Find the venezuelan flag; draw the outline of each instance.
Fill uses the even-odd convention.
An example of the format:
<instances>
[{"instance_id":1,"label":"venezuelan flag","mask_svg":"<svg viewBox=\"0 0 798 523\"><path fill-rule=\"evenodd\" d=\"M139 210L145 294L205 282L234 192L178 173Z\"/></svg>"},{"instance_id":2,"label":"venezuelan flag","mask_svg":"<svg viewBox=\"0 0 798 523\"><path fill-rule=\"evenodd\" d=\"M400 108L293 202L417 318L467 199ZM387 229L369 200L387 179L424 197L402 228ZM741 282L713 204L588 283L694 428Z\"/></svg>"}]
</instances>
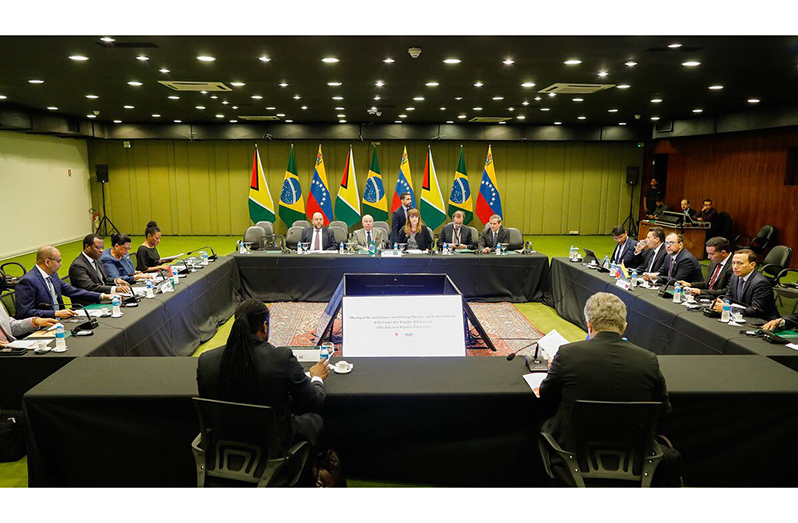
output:
<instances>
[{"instance_id":1,"label":"venezuelan flag","mask_svg":"<svg viewBox=\"0 0 798 523\"><path fill-rule=\"evenodd\" d=\"M356 224L360 221L360 206L352 148L350 144L350 146L342 178L335 204L335 218L346 223L350 227Z\"/></svg>"},{"instance_id":2,"label":"venezuelan flag","mask_svg":"<svg viewBox=\"0 0 798 523\"><path fill-rule=\"evenodd\" d=\"M256 144L254 155L251 180L248 199L248 205L250 218L254 224L261 221L268 221L273 223L275 220L275 212L273 202L263 170L258 150Z\"/></svg>"},{"instance_id":3,"label":"venezuelan flag","mask_svg":"<svg viewBox=\"0 0 798 523\"><path fill-rule=\"evenodd\" d=\"M374 221L387 221L388 217L387 204L387 200L378 161L376 146L374 146L371 163L367 179L363 197L363 214L369 214L373 217Z\"/></svg>"},{"instance_id":4,"label":"venezuelan flag","mask_svg":"<svg viewBox=\"0 0 798 523\"><path fill-rule=\"evenodd\" d=\"M471 194L469 181L466 170L463 146L461 145L459 160L448 204L447 213L451 219L454 213L459 210L465 213L464 224L470 223L473 218L473 202Z\"/></svg>"},{"instance_id":5,"label":"venezuelan flag","mask_svg":"<svg viewBox=\"0 0 798 523\"><path fill-rule=\"evenodd\" d=\"M498 189L492 154L490 144L481 181L480 188L476 204L476 212L480 220L486 225L489 221L491 215L495 214L503 218L501 200L500 194Z\"/></svg>"},{"instance_id":6,"label":"venezuelan flag","mask_svg":"<svg viewBox=\"0 0 798 523\"><path fill-rule=\"evenodd\" d=\"M324 226L329 225L333 218L332 200L327 179L322 153L322 146L319 145L314 172L310 188L307 205L307 216L310 220L316 212L320 212L324 218Z\"/></svg>"},{"instance_id":7,"label":"venezuelan flag","mask_svg":"<svg viewBox=\"0 0 798 523\"><path fill-rule=\"evenodd\" d=\"M433 230L443 223L446 218L442 194L438 182L431 151L431 146L429 146L426 160L422 185L420 210L422 221Z\"/></svg>"},{"instance_id":8,"label":"venezuelan flag","mask_svg":"<svg viewBox=\"0 0 798 523\"><path fill-rule=\"evenodd\" d=\"M392 199L391 212L392 213L401 206L400 194L407 192L411 194L411 208L416 208L416 197L412 185L412 178L407 150L405 145L403 154L400 163L400 168L394 194Z\"/></svg>"},{"instance_id":9,"label":"venezuelan flag","mask_svg":"<svg viewBox=\"0 0 798 523\"><path fill-rule=\"evenodd\" d=\"M301 184L297 172L294 153L294 147L292 143L289 154L289 159L280 195L279 210L279 216L288 227L291 227L296 220L301 220L305 219L305 209L304 200L302 196Z\"/></svg>"}]
</instances>

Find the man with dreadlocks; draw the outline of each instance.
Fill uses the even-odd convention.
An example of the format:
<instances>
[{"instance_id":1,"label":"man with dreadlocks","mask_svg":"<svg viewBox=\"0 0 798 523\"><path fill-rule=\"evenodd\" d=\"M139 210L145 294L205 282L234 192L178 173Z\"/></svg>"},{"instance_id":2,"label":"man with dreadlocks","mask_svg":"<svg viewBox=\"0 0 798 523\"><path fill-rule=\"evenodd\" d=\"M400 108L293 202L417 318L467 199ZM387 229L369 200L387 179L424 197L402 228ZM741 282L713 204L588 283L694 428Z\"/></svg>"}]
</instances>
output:
<instances>
[{"instance_id":1,"label":"man with dreadlocks","mask_svg":"<svg viewBox=\"0 0 798 523\"><path fill-rule=\"evenodd\" d=\"M319 439L323 425L320 413L326 394L323 383L330 371L327 360L320 361L310 368L310 379L289 348L276 348L268 343L270 314L268 307L258 300L248 299L239 305L235 312L235 320L225 346L203 353L199 359L197 373L198 388L200 397L231 402L266 405L276 409L278 417L290 417L294 435L293 440L306 440L315 446Z\"/></svg>"}]
</instances>

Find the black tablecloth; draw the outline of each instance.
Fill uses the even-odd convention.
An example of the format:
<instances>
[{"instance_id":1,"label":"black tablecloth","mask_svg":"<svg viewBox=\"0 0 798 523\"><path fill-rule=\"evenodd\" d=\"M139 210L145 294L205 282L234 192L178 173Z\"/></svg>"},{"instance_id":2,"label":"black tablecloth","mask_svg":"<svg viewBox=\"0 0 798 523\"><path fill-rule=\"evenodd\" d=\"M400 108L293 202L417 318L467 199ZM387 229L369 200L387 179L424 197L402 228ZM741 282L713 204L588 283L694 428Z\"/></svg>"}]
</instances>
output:
<instances>
[{"instance_id":1,"label":"black tablecloth","mask_svg":"<svg viewBox=\"0 0 798 523\"><path fill-rule=\"evenodd\" d=\"M89 356L190 356L200 344L213 336L219 325L230 317L240 299L240 286L235 259L224 257L202 269L181 279L174 292L156 295L154 299L143 299L136 308L123 308L123 318L99 318L99 326L91 337L67 337L68 351L60 354L50 353L39 355L30 352L20 357L7 357L0 359L0 405L4 408L19 408L23 394L52 373L74 359ZM71 329L74 324L68 323L65 328Z\"/></svg>"},{"instance_id":2,"label":"black tablecloth","mask_svg":"<svg viewBox=\"0 0 798 523\"><path fill-rule=\"evenodd\" d=\"M245 296L269 302L294 301L327 302L345 273L446 273L469 301L497 302L501 301L518 302L543 301L548 281L548 257L538 253L526 255L510 254L502 256L493 255L457 254L449 256L435 255L405 255L400 258L386 257L372 257L365 255L311 254L305 255L256 252L251 254L231 254L237 263Z\"/></svg>"},{"instance_id":3,"label":"black tablecloth","mask_svg":"<svg viewBox=\"0 0 798 523\"><path fill-rule=\"evenodd\" d=\"M539 405L522 378L525 371L522 361L487 358L353 359L355 370L349 375L331 375L327 381L328 397L324 411L327 438L343 459L345 472L352 477L464 485L534 485L544 480L535 440L540 419ZM85 358L77 359L27 393L23 402L29 423L29 482L31 486L194 486L196 481L190 443L199 431L190 397L197 395L195 358ZM789 450L798 438L798 374L764 357L661 356L660 360L674 410L663 427L684 457L684 480L692 486L723 486L798 485L798 456Z\"/></svg>"},{"instance_id":4,"label":"black tablecloth","mask_svg":"<svg viewBox=\"0 0 798 523\"><path fill-rule=\"evenodd\" d=\"M745 327L734 327L704 316L700 311L690 311L684 306L657 295L656 291L640 288L629 291L616 286L614 277L587 268L584 264L571 262L566 258L552 258L551 263L552 299L556 310L561 317L586 329L583 310L588 298L598 292L608 292L619 296L627 306L627 326L626 336L630 341L657 354L685 355L754 354L767 356L794 369L798 369L798 351L777 345L771 345L760 339L752 338L740 333Z\"/></svg>"}]
</instances>

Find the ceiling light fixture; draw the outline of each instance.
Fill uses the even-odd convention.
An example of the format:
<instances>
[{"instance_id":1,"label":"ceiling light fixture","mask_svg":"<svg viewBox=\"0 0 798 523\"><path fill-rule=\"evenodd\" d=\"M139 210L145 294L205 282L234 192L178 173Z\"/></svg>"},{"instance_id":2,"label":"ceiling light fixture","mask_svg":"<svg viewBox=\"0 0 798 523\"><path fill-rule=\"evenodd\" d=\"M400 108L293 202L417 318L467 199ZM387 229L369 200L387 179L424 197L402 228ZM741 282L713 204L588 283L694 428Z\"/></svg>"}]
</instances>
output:
<instances>
[{"instance_id":1,"label":"ceiling light fixture","mask_svg":"<svg viewBox=\"0 0 798 523\"><path fill-rule=\"evenodd\" d=\"M587 118L584 116L578 116L578 119L580 120L584 120Z\"/></svg>"},{"instance_id":2,"label":"ceiling light fixture","mask_svg":"<svg viewBox=\"0 0 798 523\"><path fill-rule=\"evenodd\" d=\"M339 118L346 118L346 115L344 114L337 114L336 116Z\"/></svg>"},{"instance_id":3,"label":"ceiling light fixture","mask_svg":"<svg viewBox=\"0 0 798 523\"><path fill-rule=\"evenodd\" d=\"M375 84L376 87L383 87L384 85L384 81L380 80L378 80Z\"/></svg>"},{"instance_id":4,"label":"ceiling light fixture","mask_svg":"<svg viewBox=\"0 0 798 523\"><path fill-rule=\"evenodd\" d=\"M682 44L678 43L676 43L668 45L668 48L675 49L682 47Z\"/></svg>"},{"instance_id":5,"label":"ceiling light fixture","mask_svg":"<svg viewBox=\"0 0 798 523\"><path fill-rule=\"evenodd\" d=\"M423 97L414 97L413 100L416 101L424 101L425 98Z\"/></svg>"},{"instance_id":6,"label":"ceiling light fixture","mask_svg":"<svg viewBox=\"0 0 798 523\"><path fill-rule=\"evenodd\" d=\"M308 106L301 106L302 111L303 110L307 110L308 108Z\"/></svg>"},{"instance_id":7,"label":"ceiling light fixture","mask_svg":"<svg viewBox=\"0 0 798 523\"><path fill-rule=\"evenodd\" d=\"M143 85L142 82L136 81L130 81L126 83L131 86L141 86Z\"/></svg>"},{"instance_id":8,"label":"ceiling light fixture","mask_svg":"<svg viewBox=\"0 0 798 523\"><path fill-rule=\"evenodd\" d=\"M134 106L130 105L126 105L125 104L124 109L128 109L128 110L136 108Z\"/></svg>"},{"instance_id":9,"label":"ceiling light fixture","mask_svg":"<svg viewBox=\"0 0 798 523\"><path fill-rule=\"evenodd\" d=\"M98 95L90 94L84 96L87 98L90 99L98 99L99 97Z\"/></svg>"},{"instance_id":10,"label":"ceiling light fixture","mask_svg":"<svg viewBox=\"0 0 798 523\"><path fill-rule=\"evenodd\" d=\"M461 63L461 60L460 59L452 58L448 58L443 60L443 62L446 64L457 64Z\"/></svg>"},{"instance_id":11,"label":"ceiling light fixture","mask_svg":"<svg viewBox=\"0 0 798 523\"><path fill-rule=\"evenodd\" d=\"M158 70L160 71L159 72L166 74L172 72L168 69L166 68L162 68Z\"/></svg>"},{"instance_id":12,"label":"ceiling light fixture","mask_svg":"<svg viewBox=\"0 0 798 523\"><path fill-rule=\"evenodd\" d=\"M331 98L334 100L341 100L345 99L341 96L335 96Z\"/></svg>"},{"instance_id":13,"label":"ceiling light fixture","mask_svg":"<svg viewBox=\"0 0 798 523\"><path fill-rule=\"evenodd\" d=\"M295 95L294 94L293 99L297 100L301 99L301 96L299 95Z\"/></svg>"},{"instance_id":14,"label":"ceiling light fixture","mask_svg":"<svg viewBox=\"0 0 798 523\"><path fill-rule=\"evenodd\" d=\"M140 61L148 61L149 59L149 57L142 55L138 56L135 58Z\"/></svg>"},{"instance_id":15,"label":"ceiling light fixture","mask_svg":"<svg viewBox=\"0 0 798 523\"><path fill-rule=\"evenodd\" d=\"M460 97L455 97L456 102L457 101L460 101L464 98Z\"/></svg>"},{"instance_id":16,"label":"ceiling light fixture","mask_svg":"<svg viewBox=\"0 0 798 523\"><path fill-rule=\"evenodd\" d=\"M519 120L523 120L527 117L523 115L520 115L515 118Z\"/></svg>"},{"instance_id":17,"label":"ceiling light fixture","mask_svg":"<svg viewBox=\"0 0 798 523\"><path fill-rule=\"evenodd\" d=\"M342 85L342 82L338 82L334 81L335 82L328 82L327 84L328 86L337 87Z\"/></svg>"},{"instance_id":18,"label":"ceiling light fixture","mask_svg":"<svg viewBox=\"0 0 798 523\"><path fill-rule=\"evenodd\" d=\"M175 100L181 99L179 98L181 97L174 95L170 95L172 96L168 96L168 99Z\"/></svg>"},{"instance_id":19,"label":"ceiling light fixture","mask_svg":"<svg viewBox=\"0 0 798 523\"><path fill-rule=\"evenodd\" d=\"M216 114L215 117L218 118L224 118L224 115L222 114Z\"/></svg>"},{"instance_id":20,"label":"ceiling light fixture","mask_svg":"<svg viewBox=\"0 0 798 523\"><path fill-rule=\"evenodd\" d=\"M497 123L501 124L499 125L506 124L506 121L501 121Z\"/></svg>"},{"instance_id":21,"label":"ceiling light fixture","mask_svg":"<svg viewBox=\"0 0 798 523\"><path fill-rule=\"evenodd\" d=\"M42 80L36 79L32 79L28 81L31 84L42 84L45 82Z\"/></svg>"},{"instance_id":22,"label":"ceiling light fixture","mask_svg":"<svg viewBox=\"0 0 798 523\"><path fill-rule=\"evenodd\" d=\"M545 108L540 108L540 110L545 112L546 111L550 111L550 108L549 108L543 107Z\"/></svg>"},{"instance_id":23,"label":"ceiling light fixture","mask_svg":"<svg viewBox=\"0 0 798 523\"><path fill-rule=\"evenodd\" d=\"M285 120L285 123L293 123L293 120L289 119Z\"/></svg>"},{"instance_id":24,"label":"ceiling light fixture","mask_svg":"<svg viewBox=\"0 0 798 523\"><path fill-rule=\"evenodd\" d=\"M151 116L154 118L159 118L162 116L159 114L152 114Z\"/></svg>"},{"instance_id":25,"label":"ceiling light fixture","mask_svg":"<svg viewBox=\"0 0 798 523\"><path fill-rule=\"evenodd\" d=\"M256 100L260 100L263 99L263 96L259 95L252 95L251 98Z\"/></svg>"},{"instance_id":26,"label":"ceiling light fixture","mask_svg":"<svg viewBox=\"0 0 798 523\"><path fill-rule=\"evenodd\" d=\"M620 126L624 126L627 124L624 122L619 122L618 126L619 125Z\"/></svg>"},{"instance_id":27,"label":"ceiling light fixture","mask_svg":"<svg viewBox=\"0 0 798 523\"><path fill-rule=\"evenodd\" d=\"M235 119L231 119L230 121L229 119L229 123L236 123L239 121Z\"/></svg>"},{"instance_id":28,"label":"ceiling light fixture","mask_svg":"<svg viewBox=\"0 0 798 523\"><path fill-rule=\"evenodd\" d=\"M724 86L722 85L713 85L708 87L710 88L708 89L713 90L720 90L724 88Z\"/></svg>"},{"instance_id":29,"label":"ceiling light fixture","mask_svg":"<svg viewBox=\"0 0 798 523\"><path fill-rule=\"evenodd\" d=\"M541 101L542 98L538 96L539 97L535 97L534 100L537 101Z\"/></svg>"},{"instance_id":30,"label":"ceiling light fixture","mask_svg":"<svg viewBox=\"0 0 798 523\"><path fill-rule=\"evenodd\" d=\"M376 97L375 95L373 99L376 101L381 100L381 97L377 95Z\"/></svg>"},{"instance_id":31,"label":"ceiling light fixture","mask_svg":"<svg viewBox=\"0 0 798 523\"><path fill-rule=\"evenodd\" d=\"M581 98L575 98L571 100L574 102L582 102L585 100Z\"/></svg>"},{"instance_id":32,"label":"ceiling light fixture","mask_svg":"<svg viewBox=\"0 0 798 523\"><path fill-rule=\"evenodd\" d=\"M637 62L633 61L628 61L624 63L626 64L625 65L629 67L633 67L637 65Z\"/></svg>"},{"instance_id":33,"label":"ceiling light fixture","mask_svg":"<svg viewBox=\"0 0 798 523\"><path fill-rule=\"evenodd\" d=\"M122 120L113 120L113 123L117 124L121 124L122 122Z\"/></svg>"},{"instance_id":34,"label":"ceiling light fixture","mask_svg":"<svg viewBox=\"0 0 798 523\"><path fill-rule=\"evenodd\" d=\"M173 122L178 124L183 122L181 121L183 120L175 119L177 120L173 120Z\"/></svg>"},{"instance_id":35,"label":"ceiling light fixture","mask_svg":"<svg viewBox=\"0 0 798 523\"><path fill-rule=\"evenodd\" d=\"M467 116L463 114L464 115L458 115L458 119L465 119Z\"/></svg>"},{"instance_id":36,"label":"ceiling light fixture","mask_svg":"<svg viewBox=\"0 0 798 523\"><path fill-rule=\"evenodd\" d=\"M395 61L395 60L391 58L387 58L383 60L384 63L389 64L394 63Z\"/></svg>"},{"instance_id":37,"label":"ceiling light fixture","mask_svg":"<svg viewBox=\"0 0 798 523\"><path fill-rule=\"evenodd\" d=\"M339 123L347 123L347 120L343 119L339 120Z\"/></svg>"},{"instance_id":38,"label":"ceiling light fixture","mask_svg":"<svg viewBox=\"0 0 798 523\"><path fill-rule=\"evenodd\" d=\"M408 111L413 111L416 109L413 107L406 107L405 110Z\"/></svg>"},{"instance_id":39,"label":"ceiling light fixture","mask_svg":"<svg viewBox=\"0 0 798 523\"><path fill-rule=\"evenodd\" d=\"M703 109L693 109L692 112L695 113L702 113L703 111Z\"/></svg>"},{"instance_id":40,"label":"ceiling light fixture","mask_svg":"<svg viewBox=\"0 0 798 523\"><path fill-rule=\"evenodd\" d=\"M759 99L751 98L752 99L748 99L747 102L753 104L759 103L760 101Z\"/></svg>"},{"instance_id":41,"label":"ceiling light fixture","mask_svg":"<svg viewBox=\"0 0 798 523\"><path fill-rule=\"evenodd\" d=\"M229 101L222 101L223 106L224 105L228 105L229 103Z\"/></svg>"},{"instance_id":42,"label":"ceiling light fixture","mask_svg":"<svg viewBox=\"0 0 798 523\"><path fill-rule=\"evenodd\" d=\"M343 107L335 107L335 110L342 111L346 109Z\"/></svg>"},{"instance_id":43,"label":"ceiling light fixture","mask_svg":"<svg viewBox=\"0 0 798 523\"><path fill-rule=\"evenodd\" d=\"M276 107L272 106L269 106L265 108L268 110L276 110Z\"/></svg>"},{"instance_id":44,"label":"ceiling light fixture","mask_svg":"<svg viewBox=\"0 0 798 523\"><path fill-rule=\"evenodd\" d=\"M496 96L498 97L493 97L492 100L496 101L500 101L504 99L504 97L500 96Z\"/></svg>"},{"instance_id":45,"label":"ceiling light fixture","mask_svg":"<svg viewBox=\"0 0 798 523\"><path fill-rule=\"evenodd\" d=\"M563 122L556 121L555 120L554 125L561 125L562 123Z\"/></svg>"},{"instance_id":46,"label":"ceiling light fixture","mask_svg":"<svg viewBox=\"0 0 798 523\"><path fill-rule=\"evenodd\" d=\"M97 117L97 115L93 114L89 114L85 116L88 118L93 119Z\"/></svg>"},{"instance_id":47,"label":"ceiling light fixture","mask_svg":"<svg viewBox=\"0 0 798 523\"><path fill-rule=\"evenodd\" d=\"M473 110L477 111L481 111L484 109L481 107L474 107Z\"/></svg>"},{"instance_id":48,"label":"ceiling light fixture","mask_svg":"<svg viewBox=\"0 0 798 523\"><path fill-rule=\"evenodd\" d=\"M438 109L442 111L446 110L446 107L441 107Z\"/></svg>"},{"instance_id":49,"label":"ceiling light fixture","mask_svg":"<svg viewBox=\"0 0 798 523\"><path fill-rule=\"evenodd\" d=\"M512 112L516 110L515 109L514 107L510 107L509 106L508 111Z\"/></svg>"},{"instance_id":50,"label":"ceiling light fixture","mask_svg":"<svg viewBox=\"0 0 798 523\"><path fill-rule=\"evenodd\" d=\"M618 87L616 88L621 89L627 89L631 87L629 84L621 84L616 86Z\"/></svg>"},{"instance_id":51,"label":"ceiling light fixture","mask_svg":"<svg viewBox=\"0 0 798 523\"><path fill-rule=\"evenodd\" d=\"M197 60L204 62L212 62L216 60L215 57L204 55L200 55L202 56L196 56Z\"/></svg>"},{"instance_id":52,"label":"ceiling light fixture","mask_svg":"<svg viewBox=\"0 0 798 523\"><path fill-rule=\"evenodd\" d=\"M655 117L651 117L652 122L653 121L657 121L660 120L660 117L654 116Z\"/></svg>"},{"instance_id":53,"label":"ceiling light fixture","mask_svg":"<svg viewBox=\"0 0 798 523\"><path fill-rule=\"evenodd\" d=\"M236 87L242 87L246 85L244 82L231 82L231 84L229 85Z\"/></svg>"},{"instance_id":54,"label":"ceiling light fixture","mask_svg":"<svg viewBox=\"0 0 798 523\"><path fill-rule=\"evenodd\" d=\"M608 72L606 71L600 71L598 74L599 77L604 77L608 76Z\"/></svg>"},{"instance_id":55,"label":"ceiling light fixture","mask_svg":"<svg viewBox=\"0 0 798 523\"><path fill-rule=\"evenodd\" d=\"M564 64L567 65L577 65L582 63L582 61L577 59L571 59L564 61Z\"/></svg>"},{"instance_id":56,"label":"ceiling light fixture","mask_svg":"<svg viewBox=\"0 0 798 523\"><path fill-rule=\"evenodd\" d=\"M101 37L100 40L107 43L112 43L116 41L114 38L110 37Z\"/></svg>"},{"instance_id":57,"label":"ceiling light fixture","mask_svg":"<svg viewBox=\"0 0 798 523\"><path fill-rule=\"evenodd\" d=\"M525 82L520 85L524 88L530 88L536 85L532 82Z\"/></svg>"},{"instance_id":58,"label":"ceiling light fixture","mask_svg":"<svg viewBox=\"0 0 798 523\"><path fill-rule=\"evenodd\" d=\"M650 102L653 103L661 103L662 101L662 99L658 99L659 98L655 99L651 99Z\"/></svg>"},{"instance_id":59,"label":"ceiling light fixture","mask_svg":"<svg viewBox=\"0 0 798 523\"><path fill-rule=\"evenodd\" d=\"M278 113L275 115L282 118L283 117L285 117L285 114L283 113Z\"/></svg>"},{"instance_id":60,"label":"ceiling light fixture","mask_svg":"<svg viewBox=\"0 0 798 523\"><path fill-rule=\"evenodd\" d=\"M407 118L407 114L401 114L400 113L399 118Z\"/></svg>"},{"instance_id":61,"label":"ceiling light fixture","mask_svg":"<svg viewBox=\"0 0 798 523\"><path fill-rule=\"evenodd\" d=\"M529 102L528 101L524 101L523 103L522 101L522 105L527 106L529 105Z\"/></svg>"},{"instance_id":62,"label":"ceiling light fixture","mask_svg":"<svg viewBox=\"0 0 798 523\"><path fill-rule=\"evenodd\" d=\"M196 106L195 108L199 110L204 110L207 108L204 106Z\"/></svg>"},{"instance_id":63,"label":"ceiling light fixture","mask_svg":"<svg viewBox=\"0 0 798 523\"><path fill-rule=\"evenodd\" d=\"M505 65L512 65L516 62L513 59L509 58L508 58L503 61L504 66Z\"/></svg>"},{"instance_id":64,"label":"ceiling light fixture","mask_svg":"<svg viewBox=\"0 0 798 523\"><path fill-rule=\"evenodd\" d=\"M338 63L340 60L336 58L332 57L326 57L322 59L322 62L327 63Z\"/></svg>"},{"instance_id":65,"label":"ceiling light fixture","mask_svg":"<svg viewBox=\"0 0 798 523\"><path fill-rule=\"evenodd\" d=\"M686 61L688 62L683 62L682 65L686 67L695 67L700 65L702 63L698 61Z\"/></svg>"},{"instance_id":66,"label":"ceiling light fixture","mask_svg":"<svg viewBox=\"0 0 798 523\"><path fill-rule=\"evenodd\" d=\"M278 85L283 88L288 87L289 84L285 82L283 82L279 84Z\"/></svg>"},{"instance_id":67,"label":"ceiling light fixture","mask_svg":"<svg viewBox=\"0 0 798 523\"><path fill-rule=\"evenodd\" d=\"M455 122L453 121L446 121L447 124L452 124Z\"/></svg>"},{"instance_id":68,"label":"ceiling light fixture","mask_svg":"<svg viewBox=\"0 0 798 523\"><path fill-rule=\"evenodd\" d=\"M618 111L618 109L609 109L608 112L611 113L617 113Z\"/></svg>"},{"instance_id":69,"label":"ceiling light fixture","mask_svg":"<svg viewBox=\"0 0 798 523\"><path fill-rule=\"evenodd\" d=\"M58 107L54 106L48 106L47 109L53 111L58 110ZM0 99L5 99L5 96L1 96L0 94Z\"/></svg>"},{"instance_id":70,"label":"ceiling light fixture","mask_svg":"<svg viewBox=\"0 0 798 523\"><path fill-rule=\"evenodd\" d=\"M259 60L263 62L270 62L271 60L272 59L267 56L263 56L259 57Z\"/></svg>"},{"instance_id":71,"label":"ceiling light fixture","mask_svg":"<svg viewBox=\"0 0 798 523\"><path fill-rule=\"evenodd\" d=\"M478 87L482 87L484 84L480 81L476 81L478 82L474 83L474 86L480 88Z\"/></svg>"},{"instance_id":72,"label":"ceiling light fixture","mask_svg":"<svg viewBox=\"0 0 798 523\"><path fill-rule=\"evenodd\" d=\"M439 83L437 82L431 81L433 82L427 82L425 85L428 87L435 87L439 86Z\"/></svg>"},{"instance_id":73,"label":"ceiling light fixture","mask_svg":"<svg viewBox=\"0 0 798 523\"><path fill-rule=\"evenodd\" d=\"M556 96L556 93L550 92L552 93L548 93L548 96L553 98L554 97Z\"/></svg>"},{"instance_id":74,"label":"ceiling light fixture","mask_svg":"<svg viewBox=\"0 0 798 523\"><path fill-rule=\"evenodd\" d=\"M73 55L68 57L70 58L68 59L75 61L85 61L89 60L89 58L85 56L81 55Z\"/></svg>"}]
</instances>

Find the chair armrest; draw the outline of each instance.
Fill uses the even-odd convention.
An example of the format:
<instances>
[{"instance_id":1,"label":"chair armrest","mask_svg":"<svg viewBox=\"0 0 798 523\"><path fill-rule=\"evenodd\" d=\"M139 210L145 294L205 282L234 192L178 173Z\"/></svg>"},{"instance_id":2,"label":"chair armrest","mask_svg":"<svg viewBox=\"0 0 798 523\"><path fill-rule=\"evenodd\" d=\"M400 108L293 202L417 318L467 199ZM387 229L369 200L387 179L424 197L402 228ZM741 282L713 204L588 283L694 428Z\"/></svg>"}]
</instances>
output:
<instances>
[{"instance_id":1,"label":"chair armrest","mask_svg":"<svg viewBox=\"0 0 798 523\"><path fill-rule=\"evenodd\" d=\"M734 242L733 242L735 246L742 246L739 241L743 238L747 238L748 240L744 246L749 246L751 243L752 238L748 235L740 235L735 238Z\"/></svg>"},{"instance_id":2,"label":"chair armrest","mask_svg":"<svg viewBox=\"0 0 798 523\"><path fill-rule=\"evenodd\" d=\"M205 452L201 447L202 433L199 433L193 441L191 445L195 463L197 479L197 487L204 487L206 471L205 464Z\"/></svg>"},{"instance_id":3,"label":"chair armrest","mask_svg":"<svg viewBox=\"0 0 798 523\"><path fill-rule=\"evenodd\" d=\"M764 265L760 268L760 272L767 276L768 275L776 275L783 273L783 266L775 264L768 264ZM775 276L772 278L777 279L777 276Z\"/></svg>"},{"instance_id":4,"label":"chair armrest","mask_svg":"<svg viewBox=\"0 0 798 523\"><path fill-rule=\"evenodd\" d=\"M790 272L794 272L798 273L798 269L787 268L783 268L778 274L775 279L777 285L781 285L781 279L785 276Z\"/></svg>"},{"instance_id":5,"label":"chair armrest","mask_svg":"<svg viewBox=\"0 0 798 523\"><path fill-rule=\"evenodd\" d=\"M563 458L569 471L575 482L577 487L585 487L584 479L582 477L576 457L576 453L562 449L550 433L545 432L541 432L540 435L539 445L541 450L541 456L545 455L544 462L547 474L552 478L555 478L551 470L549 461L547 452L543 443L544 441L556 452Z\"/></svg>"}]
</instances>

